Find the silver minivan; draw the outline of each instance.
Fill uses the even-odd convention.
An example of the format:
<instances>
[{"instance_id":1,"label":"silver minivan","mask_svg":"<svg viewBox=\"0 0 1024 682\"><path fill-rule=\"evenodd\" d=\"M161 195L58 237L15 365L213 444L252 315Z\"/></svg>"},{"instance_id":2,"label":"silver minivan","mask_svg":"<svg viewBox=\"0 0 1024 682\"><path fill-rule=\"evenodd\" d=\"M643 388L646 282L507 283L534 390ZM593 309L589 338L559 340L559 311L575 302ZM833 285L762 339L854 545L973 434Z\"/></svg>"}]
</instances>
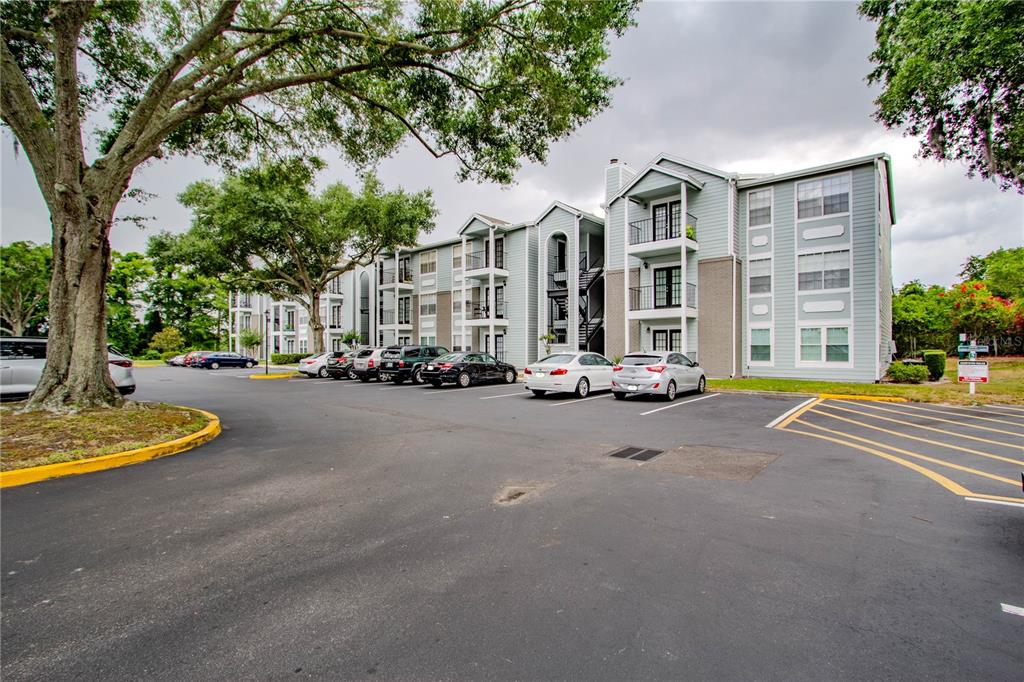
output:
<instances>
[{"instance_id":1,"label":"silver minivan","mask_svg":"<svg viewBox=\"0 0 1024 682\"><path fill-rule=\"evenodd\" d=\"M684 354L677 352L654 351L629 353L613 368L612 391L615 399L623 399L628 395L659 395L670 401L674 400L678 392L694 390L698 393L704 393L706 385L706 378L702 368Z\"/></svg>"},{"instance_id":2,"label":"silver minivan","mask_svg":"<svg viewBox=\"0 0 1024 682\"><path fill-rule=\"evenodd\" d=\"M47 339L36 337L2 337L0 341L0 400L18 400L27 398L36 387L40 378L45 364ZM115 385L123 396L134 392L136 388L133 372L133 361L108 345L109 371Z\"/></svg>"}]
</instances>

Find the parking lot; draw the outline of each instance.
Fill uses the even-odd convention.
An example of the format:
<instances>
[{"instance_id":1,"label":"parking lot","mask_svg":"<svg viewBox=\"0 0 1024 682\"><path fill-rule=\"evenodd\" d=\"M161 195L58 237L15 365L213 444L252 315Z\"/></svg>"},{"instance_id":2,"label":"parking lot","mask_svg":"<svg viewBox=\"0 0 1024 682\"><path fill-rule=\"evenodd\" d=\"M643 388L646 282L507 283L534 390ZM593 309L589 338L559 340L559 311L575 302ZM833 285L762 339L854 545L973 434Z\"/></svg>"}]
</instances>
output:
<instances>
[{"instance_id":1,"label":"parking lot","mask_svg":"<svg viewBox=\"0 0 1024 682\"><path fill-rule=\"evenodd\" d=\"M520 384L458 389L311 379L249 380L250 371L157 368L137 370L138 398L193 405L218 413L225 427L220 438L194 451L136 466L3 491L3 672L10 679L120 678L643 679L837 679L862 678L1012 679L1024 665L1023 618L1024 510L1014 506L1024 412L728 394L682 395L673 403L644 399L534 397Z\"/></svg>"}]
</instances>

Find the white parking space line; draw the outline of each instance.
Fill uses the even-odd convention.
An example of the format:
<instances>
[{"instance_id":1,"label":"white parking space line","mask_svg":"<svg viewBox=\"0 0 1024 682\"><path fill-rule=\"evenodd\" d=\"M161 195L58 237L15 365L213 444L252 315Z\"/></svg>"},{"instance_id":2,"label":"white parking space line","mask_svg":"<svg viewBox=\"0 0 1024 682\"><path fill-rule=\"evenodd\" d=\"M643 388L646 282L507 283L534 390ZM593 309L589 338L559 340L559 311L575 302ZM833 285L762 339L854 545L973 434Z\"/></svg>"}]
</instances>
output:
<instances>
[{"instance_id":1,"label":"white parking space line","mask_svg":"<svg viewBox=\"0 0 1024 682\"><path fill-rule=\"evenodd\" d=\"M1011 501L995 500L967 496L964 499L968 501L984 503L1002 506L1007 506L1019 508L1024 508L1024 502L1019 503Z\"/></svg>"},{"instance_id":2,"label":"white parking space line","mask_svg":"<svg viewBox=\"0 0 1024 682\"><path fill-rule=\"evenodd\" d=\"M479 400L487 400L500 398L504 398L518 396L526 397L528 394L524 391L520 392L498 395L494 396L488 396L479 398Z\"/></svg>"},{"instance_id":3,"label":"white parking space line","mask_svg":"<svg viewBox=\"0 0 1024 682\"><path fill-rule=\"evenodd\" d=\"M641 413L641 417L665 410L685 405L694 402L714 397L722 394L710 394L699 397L658 408L645 412Z\"/></svg>"},{"instance_id":4,"label":"white parking space line","mask_svg":"<svg viewBox=\"0 0 1024 682\"><path fill-rule=\"evenodd\" d=\"M787 411L776 418L764 426L767 428L772 428L795 412L806 406L810 403L814 402L818 398L810 398Z\"/></svg>"},{"instance_id":5,"label":"white parking space line","mask_svg":"<svg viewBox=\"0 0 1024 682\"><path fill-rule=\"evenodd\" d=\"M1001 603L1002 612L1024 617L1024 608L1003 603Z\"/></svg>"},{"instance_id":6,"label":"white parking space line","mask_svg":"<svg viewBox=\"0 0 1024 682\"><path fill-rule=\"evenodd\" d=\"M558 407L570 405L574 405L593 400L611 398L612 396L610 393L602 395L579 399L571 399L549 405L549 407Z\"/></svg>"}]
</instances>

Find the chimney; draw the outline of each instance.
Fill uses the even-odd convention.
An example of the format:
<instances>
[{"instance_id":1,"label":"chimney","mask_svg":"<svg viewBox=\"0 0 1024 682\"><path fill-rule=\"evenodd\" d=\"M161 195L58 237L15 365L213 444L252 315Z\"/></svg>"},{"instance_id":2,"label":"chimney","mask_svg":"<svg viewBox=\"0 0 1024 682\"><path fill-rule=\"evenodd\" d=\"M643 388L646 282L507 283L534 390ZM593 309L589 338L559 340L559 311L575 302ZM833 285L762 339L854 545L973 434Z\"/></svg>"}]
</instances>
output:
<instances>
[{"instance_id":1,"label":"chimney","mask_svg":"<svg viewBox=\"0 0 1024 682\"><path fill-rule=\"evenodd\" d=\"M620 161L616 158L612 158L609 163L612 165L616 164Z\"/></svg>"},{"instance_id":2,"label":"chimney","mask_svg":"<svg viewBox=\"0 0 1024 682\"><path fill-rule=\"evenodd\" d=\"M629 167L626 163L621 161L617 158L611 158L608 166L606 166L605 175L605 203L610 203L612 196L635 176L635 171Z\"/></svg>"}]
</instances>

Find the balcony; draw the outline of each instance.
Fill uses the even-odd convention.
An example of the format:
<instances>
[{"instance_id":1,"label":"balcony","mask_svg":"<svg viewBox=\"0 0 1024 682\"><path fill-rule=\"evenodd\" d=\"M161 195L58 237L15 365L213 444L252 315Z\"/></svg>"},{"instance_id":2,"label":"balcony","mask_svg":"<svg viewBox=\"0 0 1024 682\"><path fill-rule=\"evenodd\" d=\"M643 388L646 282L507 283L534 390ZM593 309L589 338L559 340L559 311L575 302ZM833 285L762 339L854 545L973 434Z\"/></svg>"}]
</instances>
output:
<instances>
[{"instance_id":1,"label":"balcony","mask_svg":"<svg viewBox=\"0 0 1024 682\"><path fill-rule=\"evenodd\" d=\"M630 222L628 253L637 257L665 255L679 252L684 243L689 251L696 251L698 247L696 240L696 232L697 218L691 214L687 213L685 231L677 218L669 221L662 219L657 220L650 218Z\"/></svg>"},{"instance_id":2,"label":"balcony","mask_svg":"<svg viewBox=\"0 0 1024 682\"><path fill-rule=\"evenodd\" d=\"M492 268L489 262L489 256L487 251L477 251L464 255L464 275L468 277L478 278L482 279L488 277L493 273L495 277L508 277L508 272L505 268L504 256L503 252L496 252L495 257L495 264Z\"/></svg>"},{"instance_id":3,"label":"balcony","mask_svg":"<svg viewBox=\"0 0 1024 682\"><path fill-rule=\"evenodd\" d=\"M411 271L405 268L399 268L397 271L393 269L385 269L380 272L380 280L379 284L380 288L396 286L402 288L407 287L412 289L413 283L413 279Z\"/></svg>"},{"instance_id":4,"label":"balcony","mask_svg":"<svg viewBox=\"0 0 1024 682\"><path fill-rule=\"evenodd\" d=\"M563 270L548 273L548 283L547 290L549 295L563 295L567 293L568 289L568 272Z\"/></svg>"},{"instance_id":5,"label":"balcony","mask_svg":"<svg viewBox=\"0 0 1024 682\"><path fill-rule=\"evenodd\" d=\"M506 317L506 306L504 301L500 301L495 304L493 311L488 307L479 305L468 308L465 323L469 326L483 326L492 324L503 326L507 326L509 323Z\"/></svg>"},{"instance_id":6,"label":"balcony","mask_svg":"<svg viewBox=\"0 0 1024 682\"><path fill-rule=\"evenodd\" d=\"M682 289L680 283L675 283L668 287L656 287L652 285L629 288L629 319L647 319L678 318L683 316ZM687 295L692 298L686 306L686 317L696 317L696 286L687 282Z\"/></svg>"}]
</instances>

